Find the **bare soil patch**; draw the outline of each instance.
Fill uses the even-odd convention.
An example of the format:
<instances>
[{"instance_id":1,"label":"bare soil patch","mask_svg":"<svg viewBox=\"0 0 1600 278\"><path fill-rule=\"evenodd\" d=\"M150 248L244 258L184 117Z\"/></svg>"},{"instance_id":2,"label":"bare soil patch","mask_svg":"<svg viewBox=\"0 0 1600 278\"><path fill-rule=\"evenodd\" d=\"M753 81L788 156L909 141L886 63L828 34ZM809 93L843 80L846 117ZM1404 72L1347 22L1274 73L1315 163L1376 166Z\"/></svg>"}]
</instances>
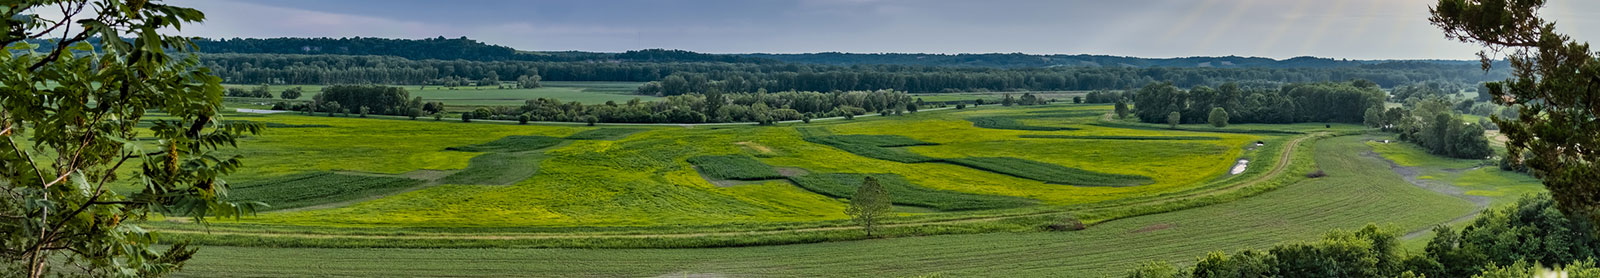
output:
<instances>
[{"instance_id":1,"label":"bare soil patch","mask_svg":"<svg viewBox=\"0 0 1600 278\"><path fill-rule=\"evenodd\" d=\"M734 144L748 148L757 152L761 154L769 154L774 153L770 147L756 143L748 141L743 141L741 142L737 142Z\"/></svg>"},{"instance_id":2,"label":"bare soil patch","mask_svg":"<svg viewBox=\"0 0 1600 278\"><path fill-rule=\"evenodd\" d=\"M775 170L781 175L788 177L794 177L809 174L807 170L801 168L791 167L776 167Z\"/></svg>"},{"instance_id":3,"label":"bare soil patch","mask_svg":"<svg viewBox=\"0 0 1600 278\"><path fill-rule=\"evenodd\" d=\"M1142 233L1163 230L1175 227L1175 224L1165 223L1157 223L1128 232L1131 233Z\"/></svg>"}]
</instances>

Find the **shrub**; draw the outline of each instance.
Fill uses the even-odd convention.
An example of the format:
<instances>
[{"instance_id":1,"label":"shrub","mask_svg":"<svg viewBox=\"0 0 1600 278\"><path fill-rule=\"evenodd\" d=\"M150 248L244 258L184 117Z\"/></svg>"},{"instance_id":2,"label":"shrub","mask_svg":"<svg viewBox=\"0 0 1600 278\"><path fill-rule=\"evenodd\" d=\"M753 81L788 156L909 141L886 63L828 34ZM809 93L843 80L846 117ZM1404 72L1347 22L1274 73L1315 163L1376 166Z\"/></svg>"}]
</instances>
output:
<instances>
[{"instance_id":1,"label":"shrub","mask_svg":"<svg viewBox=\"0 0 1600 278\"><path fill-rule=\"evenodd\" d=\"M526 114L521 114L517 116L517 120L519 124L527 124L530 120L530 116Z\"/></svg>"},{"instance_id":2,"label":"shrub","mask_svg":"<svg viewBox=\"0 0 1600 278\"><path fill-rule=\"evenodd\" d=\"M1319 178L1327 176L1325 172L1324 171L1319 169L1319 170L1314 171L1306 174L1307 179L1308 178Z\"/></svg>"},{"instance_id":3,"label":"shrub","mask_svg":"<svg viewBox=\"0 0 1600 278\"><path fill-rule=\"evenodd\" d=\"M1071 216L1064 216L1059 219L1051 223L1045 227L1045 230L1050 231L1076 231L1085 229L1087 226L1076 218Z\"/></svg>"},{"instance_id":4,"label":"shrub","mask_svg":"<svg viewBox=\"0 0 1600 278\"><path fill-rule=\"evenodd\" d=\"M959 110L967 108L965 104L957 104L955 107L955 109Z\"/></svg>"}]
</instances>

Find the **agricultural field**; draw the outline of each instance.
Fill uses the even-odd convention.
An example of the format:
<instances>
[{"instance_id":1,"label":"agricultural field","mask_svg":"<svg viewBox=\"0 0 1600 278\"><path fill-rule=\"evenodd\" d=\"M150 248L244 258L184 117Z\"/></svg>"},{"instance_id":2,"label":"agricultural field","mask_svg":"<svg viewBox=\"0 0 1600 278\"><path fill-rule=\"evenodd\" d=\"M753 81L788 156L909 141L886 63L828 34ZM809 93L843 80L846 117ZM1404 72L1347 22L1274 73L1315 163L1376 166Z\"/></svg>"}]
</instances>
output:
<instances>
[{"instance_id":1,"label":"agricultural field","mask_svg":"<svg viewBox=\"0 0 1600 278\"><path fill-rule=\"evenodd\" d=\"M741 276L776 267L796 275L870 271L897 275L1007 273L1028 276L1058 274L1103 275L1149 258L1184 260L1211 250L1264 246L1286 240L1311 239L1330 228L1356 228L1369 222L1386 224L1418 242L1432 225L1452 221L1483 207L1473 196L1512 196L1538 186L1503 186L1505 180L1525 181L1483 168L1450 172L1466 162L1453 162L1393 145L1375 144L1360 126L1318 124L1167 127L1110 118L1108 105L990 106L760 127L749 125L570 126L237 113L228 116L279 127L241 143L247 171L233 178L256 200L299 200L236 220L213 221L205 228L181 222L150 223L169 237L209 245L190 273L224 274L239 267L273 267L287 270L271 276L368 276L475 271L468 275L498 276L529 271L587 276L643 276L709 273ZM876 177L891 193L896 212L879 233L891 239L866 240L842 212L848 199L866 176ZM508 265L422 262L423 257L474 262L482 254L553 263ZM306 268L320 256L384 258L336 268ZM1468 189L1469 194L1448 194L1409 181L1433 178ZM897 261L908 267L886 270L841 262L838 258ZM1046 232L1069 216L1090 226L1082 231ZM1425 177L1391 167L1390 159L1425 169L1443 168ZM390 257L348 247L418 248ZM306 180L318 176L372 179L341 183ZM286 258L232 263L227 258L282 255ZM760 259L771 253L790 254L789 264ZM1253 161L1243 174L1228 173L1240 159ZM258 190L272 188L318 187L320 191ZM941 250L985 250L940 257ZM565 268L566 262L594 261L582 268ZM1330 176L1314 179L1303 176L1316 169ZM723 249L670 248L758 246ZM328 197L305 201L306 194ZM897 250L891 255L867 250ZM1042 252L1050 256L1015 257Z\"/></svg>"},{"instance_id":2,"label":"agricultural field","mask_svg":"<svg viewBox=\"0 0 1600 278\"><path fill-rule=\"evenodd\" d=\"M541 98L554 98L565 102L576 101L588 104L602 103L607 101L624 102L637 98L643 101L652 101L660 98L652 96L634 94L634 90L642 83L632 82L613 82L543 81L542 87L533 89L502 89L490 86L466 86L450 88L438 86L406 85L391 85L407 89L411 97L421 97L426 101L439 101L451 106L521 106L526 100ZM306 100L320 91L323 85L270 85L270 91L276 97L281 91L295 87L301 87L305 94L299 99ZM259 85L241 84L229 84L224 87L250 89Z\"/></svg>"},{"instance_id":3,"label":"agricultural field","mask_svg":"<svg viewBox=\"0 0 1600 278\"><path fill-rule=\"evenodd\" d=\"M1312 240L1329 229L1356 229L1373 222L1398 231L1422 230L1472 211L1471 203L1410 185L1385 165L1381 158L1363 155L1372 149L1357 136L1342 136L1314 143L1313 163L1330 175L1324 178L1303 181L1236 201L1167 213L1128 218L1095 225L1085 230L1070 232L1016 232L916 237L790 245L705 249L387 249L205 247L180 275L255 275L289 277L316 277L455 276L459 277L542 276L716 277L721 276L836 276L842 273L872 273L883 276L943 275L954 276L1099 277L1118 274L1134 264L1150 259L1189 261L1210 251L1265 247L1278 242Z\"/></svg>"}]
</instances>

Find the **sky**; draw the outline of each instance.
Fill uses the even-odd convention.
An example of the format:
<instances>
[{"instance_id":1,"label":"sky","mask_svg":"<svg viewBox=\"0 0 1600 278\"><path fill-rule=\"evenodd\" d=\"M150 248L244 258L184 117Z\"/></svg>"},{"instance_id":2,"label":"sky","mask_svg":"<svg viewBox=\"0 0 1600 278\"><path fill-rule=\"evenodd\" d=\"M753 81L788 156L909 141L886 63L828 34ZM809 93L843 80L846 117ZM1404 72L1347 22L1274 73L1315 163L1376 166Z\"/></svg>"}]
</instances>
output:
<instances>
[{"instance_id":1,"label":"sky","mask_svg":"<svg viewBox=\"0 0 1600 278\"><path fill-rule=\"evenodd\" d=\"M652 48L677 49L713 53L801 53L826 52L1095 54L1149 57L1225 56L1229 55L1283 58L1306 56L1357 59L1474 59L1479 47L1450 40L1426 20L1432 0L870 0L575 0L541 1L484 0L434 1L398 0L168 0L169 4L196 8L208 14L205 23L184 27L180 35L216 38L253 37L384 37L391 38L466 37L523 50L572 50L612 52ZM1584 41L1600 40L1600 0L1551 0L1541 15L1558 22L1558 30Z\"/></svg>"}]
</instances>

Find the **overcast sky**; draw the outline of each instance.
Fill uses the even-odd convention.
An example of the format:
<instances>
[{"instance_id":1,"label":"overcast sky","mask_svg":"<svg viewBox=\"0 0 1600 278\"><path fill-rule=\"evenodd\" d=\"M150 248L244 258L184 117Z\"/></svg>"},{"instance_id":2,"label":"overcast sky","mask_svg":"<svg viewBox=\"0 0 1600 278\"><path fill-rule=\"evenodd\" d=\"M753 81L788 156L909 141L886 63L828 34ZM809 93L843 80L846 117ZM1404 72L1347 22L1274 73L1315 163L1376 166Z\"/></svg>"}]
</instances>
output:
<instances>
[{"instance_id":1,"label":"overcast sky","mask_svg":"<svg viewBox=\"0 0 1600 278\"><path fill-rule=\"evenodd\" d=\"M619 51L650 48L680 49L714 53L749 53L862 52L1098 54L1151 57L1214 56L1232 55L1283 58L1307 56L1360 59L1472 59L1477 47L1447 40L1426 19L1430 0L998 0L967 1L947 0L688 0L432 1L393 0L373 1L339 0L182 0L169 3L202 9L209 19L202 25L185 27L183 35L219 38L246 37L387 37L392 38L467 37L524 50ZM1542 15L1558 20L1558 30L1581 40L1600 40L1600 0L1551 0Z\"/></svg>"}]
</instances>

